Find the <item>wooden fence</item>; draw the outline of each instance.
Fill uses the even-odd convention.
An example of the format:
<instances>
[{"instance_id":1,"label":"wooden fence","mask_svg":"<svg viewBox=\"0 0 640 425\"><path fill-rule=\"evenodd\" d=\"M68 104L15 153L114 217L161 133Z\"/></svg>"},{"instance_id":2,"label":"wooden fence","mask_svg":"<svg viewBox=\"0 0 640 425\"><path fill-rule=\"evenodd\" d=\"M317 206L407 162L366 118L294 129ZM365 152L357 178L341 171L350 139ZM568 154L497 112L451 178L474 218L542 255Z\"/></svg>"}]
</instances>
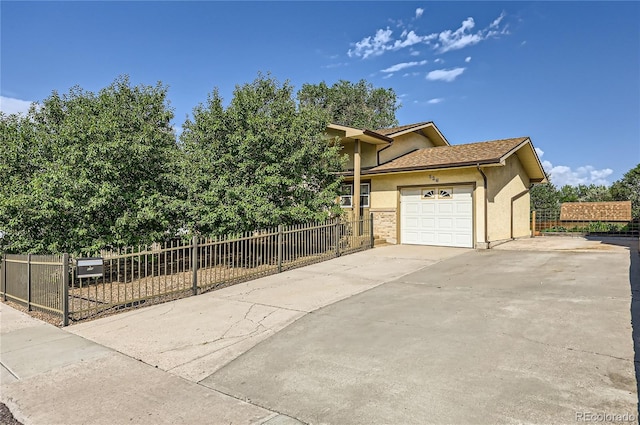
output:
<instances>
[{"instance_id":1,"label":"wooden fence","mask_svg":"<svg viewBox=\"0 0 640 425\"><path fill-rule=\"evenodd\" d=\"M60 316L64 327L71 321L78 321L137 306L157 303L210 291L244 281L333 258L373 247L373 218L369 216L355 221L334 220L325 222L287 226L211 239L193 237L191 241L176 240L150 246L140 246L96 253L86 253L86 257L97 257L103 260L103 269L100 277L78 277L77 258L70 258L67 254L52 256L18 255L4 255L0 272L2 297L24 305L29 309L36 309Z\"/></svg>"}]
</instances>

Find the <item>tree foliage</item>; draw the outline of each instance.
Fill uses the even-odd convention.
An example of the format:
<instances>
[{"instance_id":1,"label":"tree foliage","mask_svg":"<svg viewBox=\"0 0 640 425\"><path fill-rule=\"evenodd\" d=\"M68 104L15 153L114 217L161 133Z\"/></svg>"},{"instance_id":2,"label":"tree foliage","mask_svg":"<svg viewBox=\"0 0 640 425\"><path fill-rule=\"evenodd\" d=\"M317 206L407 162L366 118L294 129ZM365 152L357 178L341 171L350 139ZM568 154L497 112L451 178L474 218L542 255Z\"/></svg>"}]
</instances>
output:
<instances>
[{"instance_id":1,"label":"tree foliage","mask_svg":"<svg viewBox=\"0 0 640 425\"><path fill-rule=\"evenodd\" d=\"M5 250L23 252L76 252L81 249L96 249L109 246L133 245L161 239L175 226L171 211L175 204L176 179L172 177L180 154L170 122L173 116L166 98L166 88L159 83L155 86L131 86L128 77L121 77L96 94L75 86L64 96L54 92L37 107L32 107L26 117L1 116L2 143L0 149L0 228L4 233L3 243Z\"/></svg>"},{"instance_id":2,"label":"tree foliage","mask_svg":"<svg viewBox=\"0 0 640 425\"><path fill-rule=\"evenodd\" d=\"M215 235L247 231L273 226L280 223L289 224L323 219L340 210L335 203L341 181L336 173L341 170L343 162L337 142L326 138L325 133L328 117L325 110L311 105L297 105L291 85L287 82L281 84L269 75L259 75L252 83L236 86L230 105L226 109L216 89L211 93L206 104L197 106L193 111L193 119L185 122L180 139L185 153L184 182L187 187L189 211L187 227L198 234Z\"/></svg>"},{"instance_id":3,"label":"tree foliage","mask_svg":"<svg viewBox=\"0 0 640 425\"><path fill-rule=\"evenodd\" d=\"M568 202L595 202L618 201L632 201L632 214L634 218L640 218L640 163L637 166L626 173L621 180L615 182L609 187L602 185L579 185L577 186L565 185L558 189L552 182L540 185L536 185L530 190L531 208L536 210L555 209L559 209L561 203Z\"/></svg>"},{"instance_id":4,"label":"tree foliage","mask_svg":"<svg viewBox=\"0 0 640 425\"><path fill-rule=\"evenodd\" d=\"M626 173L621 180L614 182L610 189L611 194L614 200L631 200L632 204L632 214L634 218L640 218L640 164L637 165Z\"/></svg>"},{"instance_id":5,"label":"tree foliage","mask_svg":"<svg viewBox=\"0 0 640 425\"><path fill-rule=\"evenodd\" d=\"M330 121L334 123L360 128L364 128L372 130L397 126L398 124L395 114L399 107L394 89L375 88L369 83L364 80L354 83L345 80L341 80L329 87L324 81L316 85L304 83L297 95L300 105L308 107L318 107L328 112Z\"/></svg>"},{"instance_id":6,"label":"tree foliage","mask_svg":"<svg viewBox=\"0 0 640 425\"><path fill-rule=\"evenodd\" d=\"M530 202L532 210L552 210L560 208L560 198L559 191L553 183L549 182L549 183L534 185L530 190Z\"/></svg>"}]
</instances>

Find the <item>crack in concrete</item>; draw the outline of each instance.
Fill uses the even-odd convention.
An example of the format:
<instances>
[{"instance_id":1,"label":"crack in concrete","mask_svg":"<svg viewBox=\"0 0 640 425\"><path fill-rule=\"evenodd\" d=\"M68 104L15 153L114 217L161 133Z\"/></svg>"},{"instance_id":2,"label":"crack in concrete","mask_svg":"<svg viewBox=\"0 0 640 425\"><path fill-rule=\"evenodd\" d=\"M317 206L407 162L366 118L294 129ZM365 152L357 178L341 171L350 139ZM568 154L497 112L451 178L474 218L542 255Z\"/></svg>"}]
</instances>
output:
<instances>
[{"instance_id":1,"label":"crack in concrete","mask_svg":"<svg viewBox=\"0 0 640 425\"><path fill-rule=\"evenodd\" d=\"M537 340L523 336L518 336L506 333L501 333L503 335L518 339L522 339L530 342L542 345L553 348L584 353L594 355L601 356L624 361L633 362L634 360L626 358L619 357L608 354L585 350L577 348L556 345Z\"/></svg>"},{"instance_id":2,"label":"crack in concrete","mask_svg":"<svg viewBox=\"0 0 640 425\"><path fill-rule=\"evenodd\" d=\"M270 312L257 322L248 317L255 305L256 304L252 304L245 314L243 318L235 322L223 333L221 337L209 341L205 341L199 344L201 346L210 344L227 339L227 340L238 339L238 340L200 356L190 359L185 362L172 367L166 370L170 371L193 361L198 360L207 356L228 348L245 341L260 333L271 330L261 323L278 310L274 310ZM256 325L250 332L228 338L227 335L233 328L244 320L246 320ZM168 352L182 350L193 346L192 344L179 347L161 352L160 354L164 354Z\"/></svg>"}]
</instances>

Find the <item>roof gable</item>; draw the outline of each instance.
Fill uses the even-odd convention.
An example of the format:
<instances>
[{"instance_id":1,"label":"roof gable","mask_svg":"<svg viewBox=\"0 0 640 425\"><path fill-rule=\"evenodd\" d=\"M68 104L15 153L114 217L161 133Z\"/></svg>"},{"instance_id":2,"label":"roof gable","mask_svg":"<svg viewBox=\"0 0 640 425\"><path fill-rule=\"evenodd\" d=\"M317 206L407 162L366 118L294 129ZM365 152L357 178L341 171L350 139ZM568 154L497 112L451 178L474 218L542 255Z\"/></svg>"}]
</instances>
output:
<instances>
[{"instance_id":1,"label":"roof gable","mask_svg":"<svg viewBox=\"0 0 640 425\"><path fill-rule=\"evenodd\" d=\"M429 121L430 122L421 122L397 127L374 130L378 133L395 139L395 138L410 132L417 132L422 134L423 136L428 137L435 146L449 146L450 144L433 122Z\"/></svg>"},{"instance_id":2,"label":"roof gable","mask_svg":"<svg viewBox=\"0 0 640 425\"><path fill-rule=\"evenodd\" d=\"M368 170L368 174L408 171L448 168L456 168L483 165L503 165L505 160L513 154L517 154L532 181L536 182L545 181L544 172L529 138L525 137L514 138L450 146L442 146L420 149Z\"/></svg>"},{"instance_id":3,"label":"roof gable","mask_svg":"<svg viewBox=\"0 0 640 425\"><path fill-rule=\"evenodd\" d=\"M486 142L449 146L441 146L421 149L407 154L377 167L373 170L380 171L412 168L433 168L469 165L485 164L492 163L499 163L502 157L528 139L524 137L522 138L508 139Z\"/></svg>"}]
</instances>

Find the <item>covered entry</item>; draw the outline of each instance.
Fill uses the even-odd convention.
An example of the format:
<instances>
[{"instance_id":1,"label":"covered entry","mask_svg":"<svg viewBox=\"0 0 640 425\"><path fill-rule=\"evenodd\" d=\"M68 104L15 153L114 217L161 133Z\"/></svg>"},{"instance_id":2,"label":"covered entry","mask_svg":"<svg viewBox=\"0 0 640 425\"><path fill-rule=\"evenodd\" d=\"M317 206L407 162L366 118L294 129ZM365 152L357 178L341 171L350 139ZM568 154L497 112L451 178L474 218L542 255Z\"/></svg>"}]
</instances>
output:
<instances>
[{"instance_id":1,"label":"covered entry","mask_svg":"<svg viewBox=\"0 0 640 425\"><path fill-rule=\"evenodd\" d=\"M401 220L400 226L401 244L431 245L473 248L473 186L448 186L444 185L402 189L400 202Z\"/></svg>"}]
</instances>

